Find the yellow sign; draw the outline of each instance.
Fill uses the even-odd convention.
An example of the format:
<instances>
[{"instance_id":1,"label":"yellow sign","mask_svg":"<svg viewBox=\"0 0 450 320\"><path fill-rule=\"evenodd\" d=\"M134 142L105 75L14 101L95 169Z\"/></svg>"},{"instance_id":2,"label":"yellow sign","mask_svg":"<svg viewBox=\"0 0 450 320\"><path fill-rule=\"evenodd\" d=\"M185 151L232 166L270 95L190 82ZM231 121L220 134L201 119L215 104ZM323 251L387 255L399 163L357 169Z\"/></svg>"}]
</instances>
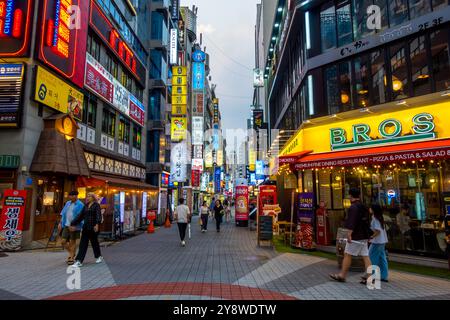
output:
<instances>
[{"instance_id":1,"label":"yellow sign","mask_svg":"<svg viewBox=\"0 0 450 320\"><path fill-rule=\"evenodd\" d=\"M172 114L175 115L186 115L187 113L187 105L172 105Z\"/></svg>"},{"instance_id":2,"label":"yellow sign","mask_svg":"<svg viewBox=\"0 0 450 320\"><path fill-rule=\"evenodd\" d=\"M382 114L371 114L367 116L356 119L341 121L323 125L305 128L297 132L293 138L280 153L280 155L287 155L306 150L313 150L314 153L330 152L330 151L353 147L353 144L358 144L362 147L407 143L414 141L446 138L450 138L450 127L447 120L450 119L450 102L442 103Z\"/></svg>"},{"instance_id":3,"label":"yellow sign","mask_svg":"<svg viewBox=\"0 0 450 320\"><path fill-rule=\"evenodd\" d=\"M172 95L187 95L187 86L176 86L175 84L172 88Z\"/></svg>"},{"instance_id":4,"label":"yellow sign","mask_svg":"<svg viewBox=\"0 0 450 320\"><path fill-rule=\"evenodd\" d=\"M187 105L187 95L175 95L173 96L172 97L172 105Z\"/></svg>"},{"instance_id":5,"label":"yellow sign","mask_svg":"<svg viewBox=\"0 0 450 320\"><path fill-rule=\"evenodd\" d=\"M35 100L63 113L68 113L72 112L74 117L81 120L84 96L80 91L79 91L43 68L38 66L37 70L36 79Z\"/></svg>"},{"instance_id":6,"label":"yellow sign","mask_svg":"<svg viewBox=\"0 0 450 320\"><path fill-rule=\"evenodd\" d=\"M172 79L172 85L177 86L183 86L187 85L187 77L185 76L173 76Z\"/></svg>"},{"instance_id":7,"label":"yellow sign","mask_svg":"<svg viewBox=\"0 0 450 320\"><path fill-rule=\"evenodd\" d=\"M172 117L171 122L171 139L174 141L178 141L186 139L187 127L187 118L185 117Z\"/></svg>"},{"instance_id":8,"label":"yellow sign","mask_svg":"<svg viewBox=\"0 0 450 320\"><path fill-rule=\"evenodd\" d=\"M173 76L186 76L187 74L187 67L183 66L173 66L172 68L172 72Z\"/></svg>"}]
</instances>

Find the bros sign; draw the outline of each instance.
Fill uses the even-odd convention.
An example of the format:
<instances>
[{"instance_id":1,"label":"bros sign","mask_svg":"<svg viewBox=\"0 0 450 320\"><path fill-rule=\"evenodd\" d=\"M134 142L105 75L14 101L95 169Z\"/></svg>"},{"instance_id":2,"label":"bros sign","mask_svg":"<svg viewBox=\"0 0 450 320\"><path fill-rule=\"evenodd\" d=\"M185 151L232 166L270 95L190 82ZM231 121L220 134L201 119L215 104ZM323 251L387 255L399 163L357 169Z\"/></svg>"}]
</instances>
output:
<instances>
[{"instance_id":1,"label":"bros sign","mask_svg":"<svg viewBox=\"0 0 450 320\"><path fill-rule=\"evenodd\" d=\"M385 119L378 125L377 134L373 132L373 129L367 124L356 124L352 126L352 138L350 141L347 137L347 132L342 128L334 128L330 129L330 141L332 150L336 150L353 148L367 146L373 146L392 143L395 142L412 142L417 140L432 139L436 138L434 119L432 115L428 113L421 113L416 115L412 118L410 131L404 135L402 122L394 118Z\"/></svg>"}]
</instances>

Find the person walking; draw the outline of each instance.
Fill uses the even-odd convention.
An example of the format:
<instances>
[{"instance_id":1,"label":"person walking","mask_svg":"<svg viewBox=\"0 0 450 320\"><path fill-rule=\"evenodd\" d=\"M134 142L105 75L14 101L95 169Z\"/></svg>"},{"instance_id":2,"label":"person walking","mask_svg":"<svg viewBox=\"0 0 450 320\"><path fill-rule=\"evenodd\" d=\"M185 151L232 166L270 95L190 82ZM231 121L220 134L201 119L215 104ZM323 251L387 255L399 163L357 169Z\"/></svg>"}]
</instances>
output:
<instances>
[{"instance_id":1,"label":"person walking","mask_svg":"<svg viewBox=\"0 0 450 320\"><path fill-rule=\"evenodd\" d=\"M83 225L83 221L82 221L74 227L74 231L70 230L71 223L82 213L84 208L84 204L78 199L78 191L70 191L68 198L69 198L61 212L61 220L58 226L58 231L60 234L62 230L62 239L61 244L67 251L69 255L67 261L67 265L73 265L75 257L76 249L76 241L80 239L80 235L81 229Z\"/></svg>"},{"instance_id":2,"label":"person walking","mask_svg":"<svg viewBox=\"0 0 450 320\"><path fill-rule=\"evenodd\" d=\"M370 238L369 241L371 244L369 248L369 255L372 265L377 265L380 269L380 275L381 281L388 282L388 263L386 255L385 246L388 241L383 215L383 211L380 205L372 205L370 209L371 215L372 213L371 228L374 233ZM362 282L367 279L364 277Z\"/></svg>"},{"instance_id":3,"label":"person walking","mask_svg":"<svg viewBox=\"0 0 450 320\"><path fill-rule=\"evenodd\" d=\"M450 271L450 213L448 210L447 213L444 218L444 221L445 237L446 235L445 239L447 243L446 254L447 252L448 259L448 263L449 269Z\"/></svg>"},{"instance_id":4,"label":"person walking","mask_svg":"<svg viewBox=\"0 0 450 320\"><path fill-rule=\"evenodd\" d=\"M225 215L225 219L228 224L231 220L231 216L230 218L231 212L228 200L226 199L225 199L223 204Z\"/></svg>"},{"instance_id":5,"label":"person walking","mask_svg":"<svg viewBox=\"0 0 450 320\"><path fill-rule=\"evenodd\" d=\"M179 200L179 204L175 210L174 214L174 218L177 222L180 237L181 241L181 245L184 247L186 244L185 239L187 226L189 222L190 216L190 212L189 207L184 204L184 200L185 199L181 198Z\"/></svg>"},{"instance_id":6,"label":"person walking","mask_svg":"<svg viewBox=\"0 0 450 320\"><path fill-rule=\"evenodd\" d=\"M224 208L220 200L216 200L214 208L214 212L216 223L216 228L217 232L220 232L220 226L222 222L222 218L224 214Z\"/></svg>"},{"instance_id":7,"label":"person walking","mask_svg":"<svg viewBox=\"0 0 450 320\"><path fill-rule=\"evenodd\" d=\"M334 280L345 283L347 274L351 265L352 260L352 256L361 256L364 262L366 272L371 264L369 257L368 246L368 241L371 233L369 221L369 210L360 202L360 189L356 188L351 188L349 192L350 196L351 205L348 211L348 215L345 224L345 228L348 229L347 237L347 241L344 253L344 259L343 259L341 272L337 274L329 274L329 277Z\"/></svg>"},{"instance_id":8,"label":"person walking","mask_svg":"<svg viewBox=\"0 0 450 320\"><path fill-rule=\"evenodd\" d=\"M202 233L205 233L207 230L208 220L210 211L206 201L203 201L203 203L200 209L200 214L202 225L201 224L201 229Z\"/></svg>"},{"instance_id":9,"label":"person walking","mask_svg":"<svg viewBox=\"0 0 450 320\"><path fill-rule=\"evenodd\" d=\"M87 203L84 208L83 212L71 223L71 227L74 231L76 225L77 225L84 219L82 230L80 243L78 253L76 257L76 261L74 265L78 267L82 266L86 255L89 243L90 242L94 252L94 256L97 264L103 262L104 260L102 256L98 239L99 225L102 221L101 208L97 200L97 196L93 193L89 193L86 199Z\"/></svg>"}]
</instances>

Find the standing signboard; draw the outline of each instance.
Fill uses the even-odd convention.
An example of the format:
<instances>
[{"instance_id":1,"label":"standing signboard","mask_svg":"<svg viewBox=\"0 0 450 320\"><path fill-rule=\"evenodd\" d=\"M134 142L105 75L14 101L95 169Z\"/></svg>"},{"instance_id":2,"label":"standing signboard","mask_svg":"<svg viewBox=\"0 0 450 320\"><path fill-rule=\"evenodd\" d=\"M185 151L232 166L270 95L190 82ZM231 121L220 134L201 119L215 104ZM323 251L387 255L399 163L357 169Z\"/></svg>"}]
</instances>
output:
<instances>
[{"instance_id":1,"label":"standing signboard","mask_svg":"<svg viewBox=\"0 0 450 320\"><path fill-rule=\"evenodd\" d=\"M247 223L249 218L249 208L248 204L249 200L248 187L245 185L237 185L235 191L235 218L236 224Z\"/></svg>"},{"instance_id":2,"label":"standing signboard","mask_svg":"<svg viewBox=\"0 0 450 320\"><path fill-rule=\"evenodd\" d=\"M23 222L25 213L26 197L26 190L19 190L5 189L3 197L3 204L0 219L0 250L16 250L20 248L22 240Z\"/></svg>"},{"instance_id":3,"label":"standing signboard","mask_svg":"<svg viewBox=\"0 0 450 320\"><path fill-rule=\"evenodd\" d=\"M295 241L295 246L304 249L313 249L313 224L312 226L314 215L314 193L298 193L297 216L297 227Z\"/></svg>"}]
</instances>

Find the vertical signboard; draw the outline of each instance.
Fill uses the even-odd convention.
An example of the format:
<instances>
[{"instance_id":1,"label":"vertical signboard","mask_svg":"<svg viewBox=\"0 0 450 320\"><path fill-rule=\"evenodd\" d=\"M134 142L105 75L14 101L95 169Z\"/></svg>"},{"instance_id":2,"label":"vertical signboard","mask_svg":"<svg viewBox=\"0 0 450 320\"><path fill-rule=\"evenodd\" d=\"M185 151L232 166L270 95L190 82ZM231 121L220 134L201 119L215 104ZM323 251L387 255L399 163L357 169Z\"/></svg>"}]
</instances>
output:
<instances>
[{"instance_id":1,"label":"vertical signboard","mask_svg":"<svg viewBox=\"0 0 450 320\"><path fill-rule=\"evenodd\" d=\"M171 176L170 180L173 182L185 182L187 178L187 172L188 154L187 145L185 141L180 143L174 144L173 143L171 153Z\"/></svg>"},{"instance_id":2,"label":"vertical signboard","mask_svg":"<svg viewBox=\"0 0 450 320\"><path fill-rule=\"evenodd\" d=\"M180 0L171 0L171 4L170 9L171 17L173 21L178 21L179 17L179 4Z\"/></svg>"},{"instance_id":3,"label":"vertical signboard","mask_svg":"<svg viewBox=\"0 0 450 320\"><path fill-rule=\"evenodd\" d=\"M192 145L203 145L204 135L204 129L203 131L204 123L204 118L202 117L201 117L196 116L192 117Z\"/></svg>"},{"instance_id":4,"label":"vertical signboard","mask_svg":"<svg viewBox=\"0 0 450 320\"><path fill-rule=\"evenodd\" d=\"M0 64L0 127L19 127L20 123L20 117L22 106L23 83L24 75L24 64L21 63L17 64Z\"/></svg>"},{"instance_id":5,"label":"vertical signboard","mask_svg":"<svg viewBox=\"0 0 450 320\"><path fill-rule=\"evenodd\" d=\"M17 190L5 189L3 196L3 204L0 219L0 249L5 250L15 250L20 248L22 240L23 223L25 212L26 190Z\"/></svg>"},{"instance_id":6,"label":"vertical signboard","mask_svg":"<svg viewBox=\"0 0 450 320\"><path fill-rule=\"evenodd\" d=\"M192 65L192 87L194 91L202 91L204 90L205 68L205 64L201 62L194 62Z\"/></svg>"},{"instance_id":7,"label":"vertical signboard","mask_svg":"<svg viewBox=\"0 0 450 320\"><path fill-rule=\"evenodd\" d=\"M254 80L254 87L264 87L264 75L262 70L258 68L256 68L253 70Z\"/></svg>"},{"instance_id":8,"label":"vertical signboard","mask_svg":"<svg viewBox=\"0 0 450 320\"><path fill-rule=\"evenodd\" d=\"M253 110L253 125L255 130L257 130L261 129L263 122L263 110Z\"/></svg>"},{"instance_id":9,"label":"vertical signboard","mask_svg":"<svg viewBox=\"0 0 450 320\"><path fill-rule=\"evenodd\" d=\"M313 229L312 225L314 216L314 193L298 193L297 215L297 219L298 223L296 233L295 242L295 246L301 248L305 249L309 249L313 248Z\"/></svg>"},{"instance_id":10,"label":"vertical signboard","mask_svg":"<svg viewBox=\"0 0 450 320\"><path fill-rule=\"evenodd\" d=\"M214 170L214 192L217 193L221 193L221 169L220 167L216 167Z\"/></svg>"},{"instance_id":11,"label":"vertical signboard","mask_svg":"<svg viewBox=\"0 0 450 320\"><path fill-rule=\"evenodd\" d=\"M248 187L244 185L242 186L236 186L235 193L235 220L238 221L247 221L248 219L249 214L248 209L249 209L248 202Z\"/></svg>"},{"instance_id":12,"label":"vertical signboard","mask_svg":"<svg viewBox=\"0 0 450 320\"><path fill-rule=\"evenodd\" d=\"M191 181L192 187L200 187L200 179L201 171L199 170L192 169L191 174Z\"/></svg>"},{"instance_id":13,"label":"vertical signboard","mask_svg":"<svg viewBox=\"0 0 450 320\"><path fill-rule=\"evenodd\" d=\"M171 29L170 32L170 64L174 65L177 64L178 52L178 34L177 29Z\"/></svg>"}]
</instances>

